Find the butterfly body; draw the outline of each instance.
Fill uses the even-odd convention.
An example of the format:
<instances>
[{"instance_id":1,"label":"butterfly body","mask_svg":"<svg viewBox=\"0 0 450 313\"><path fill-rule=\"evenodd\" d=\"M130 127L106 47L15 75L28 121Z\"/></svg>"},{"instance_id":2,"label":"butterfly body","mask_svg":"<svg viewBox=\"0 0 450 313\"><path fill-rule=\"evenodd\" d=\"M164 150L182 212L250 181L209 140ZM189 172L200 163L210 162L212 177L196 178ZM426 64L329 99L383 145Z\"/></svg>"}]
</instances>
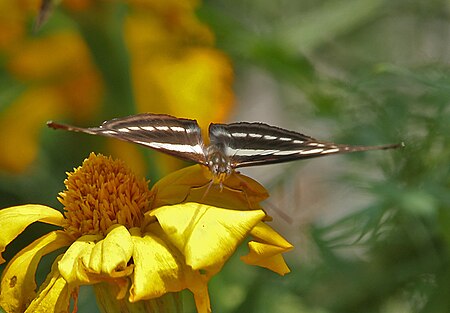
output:
<instances>
[{"instance_id":1,"label":"butterfly body","mask_svg":"<svg viewBox=\"0 0 450 313\"><path fill-rule=\"evenodd\" d=\"M204 144L200 128L195 120L177 118L169 115L144 113L106 121L100 127L84 128L49 121L47 125L52 128L105 136L139 144L176 157L180 159L197 163L208 167L212 174L214 183L222 183L236 168L250 166L279 163L334 154L361 151L397 148L400 144L376 146L354 146L342 145L320 141L300 133L261 123L253 123L245 122L226 124L209 124L209 145Z\"/></svg>"},{"instance_id":2,"label":"butterfly body","mask_svg":"<svg viewBox=\"0 0 450 313\"><path fill-rule=\"evenodd\" d=\"M226 154L224 150L219 146L211 144L205 148L206 164L213 175L214 183L221 183L232 173L233 169L230 158Z\"/></svg>"}]
</instances>

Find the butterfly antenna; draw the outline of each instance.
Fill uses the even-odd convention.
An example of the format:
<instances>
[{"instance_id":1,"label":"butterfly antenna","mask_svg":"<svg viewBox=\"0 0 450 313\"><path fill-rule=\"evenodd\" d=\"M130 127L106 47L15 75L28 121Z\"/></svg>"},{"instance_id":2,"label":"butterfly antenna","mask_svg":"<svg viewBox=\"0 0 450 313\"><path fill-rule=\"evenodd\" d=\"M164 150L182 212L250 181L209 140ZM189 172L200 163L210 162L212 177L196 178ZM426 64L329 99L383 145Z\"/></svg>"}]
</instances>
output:
<instances>
[{"instance_id":1,"label":"butterfly antenna","mask_svg":"<svg viewBox=\"0 0 450 313\"><path fill-rule=\"evenodd\" d=\"M384 150L401 148L405 147L404 141L400 143L396 144L379 145L373 146L353 146L337 145L337 146L340 150L340 152L356 152L360 151L379 150Z\"/></svg>"},{"instance_id":2,"label":"butterfly antenna","mask_svg":"<svg viewBox=\"0 0 450 313\"><path fill-rule=\"evenodd\" d=\"M279 216L287 223L289 224L293 224L293 220L289 215L285 213L277 206L270 202L271 201L266 200L264 203L265 207L266 207L273 211Z\"/></svg>"},{"instance_id":3,"label":"butterfly antenna","mask_svg":"<svg viewBox=\"0 0 450 313\"><path fill-rule=\"evenodd\" d=\"M88 128L83 128L70 125L66 124L63 124L52 121L48 121L47 124L47 126L51 128L56 130L60 129L69 131L80 132L90 134L95 134L97 133Z\"/></svg>"}]
</instances>

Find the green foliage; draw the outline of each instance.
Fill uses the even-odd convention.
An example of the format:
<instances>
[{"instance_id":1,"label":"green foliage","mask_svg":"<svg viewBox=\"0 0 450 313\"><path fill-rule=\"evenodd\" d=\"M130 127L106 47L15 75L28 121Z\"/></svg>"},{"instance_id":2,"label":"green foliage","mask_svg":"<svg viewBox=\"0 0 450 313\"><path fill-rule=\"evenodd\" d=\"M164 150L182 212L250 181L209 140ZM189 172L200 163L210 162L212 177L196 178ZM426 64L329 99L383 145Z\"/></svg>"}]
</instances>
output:
<instances>
[{"instance_id":1,"label":"green foliage","mask_svg":"<svg viewBox=\"0 0 450 313\"><path fill-rule=\"evenodd\" d=\"M245 15L238 2L209 2L199 14L215 27L219 45L233 56L235 63L245 67L260 67L276 79L282 94L286 84L294 86L304 98L301 104L280 103L280 110L289 110L286 120L316 119L332 124L336 131L334 141L358 144L405 142L405 147L399 151L378 156L346 157L346 163L359 170L343 171L338 183L356 187L370 195L370 203L345 215L333 222L312 224L308 232L315 245L316 256L313 262L301 261L283 281L260 276L254 279L247 297L233 312L285 312L279 300L288 295L296 300L291 302L288 312L446 312L450 310L449 291L450 183L450 71L448 64L448 40L445 35L448 30L450 13L443 1L425 3L418 1L389 3L381 1L322 1L316 4L307 3L245 1ZM444 26L434 32L424 30L436 24ZM370 175L376 168L382 175Z\"/></svg>"}]
</instances>

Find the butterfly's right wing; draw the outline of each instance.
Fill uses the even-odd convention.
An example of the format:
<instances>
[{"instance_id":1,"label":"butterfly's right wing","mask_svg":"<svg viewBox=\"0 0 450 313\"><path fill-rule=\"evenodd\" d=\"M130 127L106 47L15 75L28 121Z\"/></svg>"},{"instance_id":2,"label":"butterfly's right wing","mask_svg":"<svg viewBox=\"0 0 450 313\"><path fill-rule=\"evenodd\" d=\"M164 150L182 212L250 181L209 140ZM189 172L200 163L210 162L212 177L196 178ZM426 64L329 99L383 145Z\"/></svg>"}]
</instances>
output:
<instances>
[{"instance_id":1,"label":"butterfly's right wing","mask_svg":"<svg viewBox=\"0 0 450 313\"><path fill-rule=\"evenodd\" d=\"M200 128L195 120L177 118L169 115L144 113L121 118L117 118L104 122L100 127L84 128L62 124L50 121L46 124L52 128L110 137L142 145L157 150L184 160L190 161L201 164L206 164L202 137Z\"/></svg>"},{"instance_id":2,"label":"butterfly's right wing","mask_svg":"<svg viewBox=\"0 0 450 313\"><path fill-rule=\"evenodd\" d=\"M257 123L239 122L240 123L222 124L211 124L209 128L210 141L212 145L220 147L225 153L230 160L232 168L261 165L272 164L336 154L372 150L399 148L400 144L376 146L354 146L338 144L321 141L300 133L261 123Z\"/></svg>"}]
</instances>

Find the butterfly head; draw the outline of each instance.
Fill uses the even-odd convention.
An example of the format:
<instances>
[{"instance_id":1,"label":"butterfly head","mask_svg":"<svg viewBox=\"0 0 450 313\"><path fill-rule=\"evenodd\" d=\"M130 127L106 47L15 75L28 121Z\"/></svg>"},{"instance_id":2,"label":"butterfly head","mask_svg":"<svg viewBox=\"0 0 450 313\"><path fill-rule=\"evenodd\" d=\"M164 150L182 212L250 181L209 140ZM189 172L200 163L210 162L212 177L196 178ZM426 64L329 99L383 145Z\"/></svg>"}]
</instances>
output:
<instances>
[{"instance_id":1,"label":"butterfly head","mask_svg":"<svg viewBox=\"0 0 450 313\"><path fill-rule=\"evenodd\" d=\"M213 176L213 183L217 184L221 184L232 172L232 168L231 163L228 157L219 149L213 146L208 147L206 157L207 165Z\"/></svg>"}]
</instances>

